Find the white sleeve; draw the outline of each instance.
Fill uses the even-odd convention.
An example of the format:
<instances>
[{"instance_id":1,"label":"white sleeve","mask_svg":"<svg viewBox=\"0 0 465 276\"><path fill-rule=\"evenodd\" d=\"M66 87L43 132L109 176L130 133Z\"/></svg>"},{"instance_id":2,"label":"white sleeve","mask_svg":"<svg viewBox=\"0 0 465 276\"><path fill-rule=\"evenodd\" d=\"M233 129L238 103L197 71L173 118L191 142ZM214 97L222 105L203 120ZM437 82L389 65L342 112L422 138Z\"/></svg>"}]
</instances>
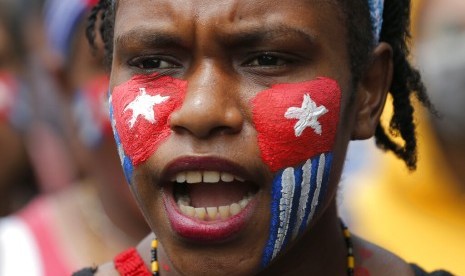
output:
<instances>
[{"instance_id":1,"label":"white sleeve","mask_svg":"<svg viewBox=\"0 0 465 276\"><path fill-rule=\"evenodd\" d=\"M19 275L38 276L44 276L40 255L34 238L27 226L20 218L13 216L0 219L0 276L15 276Z\"/></svg>"}]
</instances>

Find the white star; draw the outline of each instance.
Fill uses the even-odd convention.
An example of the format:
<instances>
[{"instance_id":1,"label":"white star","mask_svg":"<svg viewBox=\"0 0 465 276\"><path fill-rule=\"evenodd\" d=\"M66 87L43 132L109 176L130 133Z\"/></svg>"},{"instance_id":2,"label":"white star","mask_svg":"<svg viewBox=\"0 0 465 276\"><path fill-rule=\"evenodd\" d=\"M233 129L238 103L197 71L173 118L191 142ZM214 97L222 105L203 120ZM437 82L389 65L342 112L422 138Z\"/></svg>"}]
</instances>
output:
<instances>
[{"instance_id":1,"label":"white star","mask_svg":"<svg viewBox=\"0 0 465 276\"><path fill-rule=\"evenodd\" d=\"M308 94L305 93L301 108L295 107L291 107L287 110L285 114L285 118L290 119L298 119L298 121L294 127L296 137L299 137L307 127L312 127L316 134L321 135L322 131L321 125L318 121L319 117L327 113L329 111L322 105L317 107L316 103L312 100Z\"/></svg>"},{"instance_id":2,"label":"white star","mask_svg":"<svg viewBox=\"0 0 465 276\"><path fill-rule=\"evenodd\" d=\"M146 120L153 124L157 123L155 119L154 107L156 104L160 104L166 101L170 96L163 97L159 95L153 96L147 94L145 88L140 88L140 94L129 104L125 107L124 112L125 112L129 109L133 110L131 119L129 122L129 124L132 129L139 116L143 116Z\"/></svg>"}]
</instances>

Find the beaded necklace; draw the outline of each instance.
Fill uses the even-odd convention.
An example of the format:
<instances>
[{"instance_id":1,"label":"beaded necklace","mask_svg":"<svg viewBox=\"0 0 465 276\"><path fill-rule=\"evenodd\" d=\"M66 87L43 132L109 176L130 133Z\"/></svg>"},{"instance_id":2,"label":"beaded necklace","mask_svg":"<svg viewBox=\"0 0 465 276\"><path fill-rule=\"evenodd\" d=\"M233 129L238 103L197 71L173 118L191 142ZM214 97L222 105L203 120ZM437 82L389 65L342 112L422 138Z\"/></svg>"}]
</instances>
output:
<instances>
[{"instance_id":1,"label":"beaded necklace","mask_svg":"<svg viewBox=\"0 0 465 276\"><path fill-rule=\"evenodd\" d=\"M353 246L350 232L345 224L340 219L340 224L343 234L347 249L347 276L354 276L355 260L353 253ZM159 266L157 258L157 254L158 242L156 239L153 239L151 245L151 266L152 276L159 276Z\"/></svg>"}]
</instances>

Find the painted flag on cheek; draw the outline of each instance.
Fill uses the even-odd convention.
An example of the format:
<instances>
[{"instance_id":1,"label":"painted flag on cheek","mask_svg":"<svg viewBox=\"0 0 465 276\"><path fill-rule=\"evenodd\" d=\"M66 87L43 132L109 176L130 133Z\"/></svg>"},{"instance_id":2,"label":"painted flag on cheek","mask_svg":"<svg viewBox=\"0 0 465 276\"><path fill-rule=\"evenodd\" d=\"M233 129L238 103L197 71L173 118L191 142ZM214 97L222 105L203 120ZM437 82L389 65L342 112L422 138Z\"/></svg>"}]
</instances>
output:
<instances>
[{"instance_id":1,"label":"painted flag on cheek","mask_svg":"<svg viewBox=\"0 0 465 276\"><path fill-rule=\"evenodd\" d=\"M131 160L132 166L136 166L146 161L170 135L169 118L171 113L182 105L185 96L187 85L185 81L173 78L169 76L161 76L157 74L134 76L131 80L114 88L111 98L111 110L117 143L121 143L122 148L125 156ZM122 161L127 163L127 159Z\"/></svg>"},{"instance_id":2,"label":"painted flag on cheek","mask_svg":"<svg viewBox=\"0 0 465 276\"><path fill-rule=\"evenodd\" d=\"M332 151L336 134L340 108L341 91L336 81L328 78L321 77L314 80L300 83L284 84L278 84L260 93L252 100L254 124L258 134L258 142L264 162L268 165L272 172L276 172L284 168L293 167L305 162L310 158L320 154Z\"/></svg>"}]
</instances>

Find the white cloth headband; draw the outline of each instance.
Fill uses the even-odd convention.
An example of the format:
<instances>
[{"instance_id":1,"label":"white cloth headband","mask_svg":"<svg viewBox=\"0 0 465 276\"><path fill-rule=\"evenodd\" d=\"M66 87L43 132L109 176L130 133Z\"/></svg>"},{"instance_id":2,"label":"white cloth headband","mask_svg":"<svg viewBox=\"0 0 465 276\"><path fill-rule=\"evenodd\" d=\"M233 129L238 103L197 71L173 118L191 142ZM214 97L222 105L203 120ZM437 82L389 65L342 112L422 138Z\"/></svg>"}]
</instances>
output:
<instances>
[{"instance_id":1,"label":"white cloth headband","mask_svg":"<svg viewBox=\"0 0 465 276\"><path fill-rule=\"evenodd\" d=\"M383 22L384 0L368 0L369 7L372 25L373 26L374 38L375 43L376 45L379 41Z\"/></svg>"}]
</instances>

